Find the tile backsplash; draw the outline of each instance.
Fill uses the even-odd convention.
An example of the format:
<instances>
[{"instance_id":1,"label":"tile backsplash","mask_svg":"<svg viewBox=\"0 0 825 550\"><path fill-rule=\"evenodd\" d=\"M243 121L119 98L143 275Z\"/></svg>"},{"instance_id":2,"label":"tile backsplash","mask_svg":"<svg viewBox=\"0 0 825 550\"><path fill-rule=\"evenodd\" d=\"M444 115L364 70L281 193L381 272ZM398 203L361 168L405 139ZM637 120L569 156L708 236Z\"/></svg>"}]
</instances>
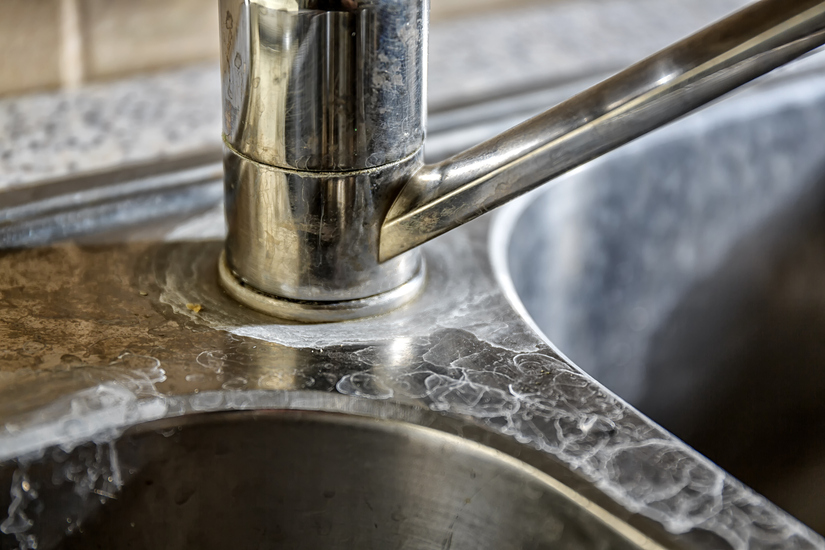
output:
<instances>
[{"instance_id":1,"label":"tile backsplash","mask_svg":"<svg viewBox=\"0 0 825 550\"><path fill-rule=\"evenodd\" d=\"M213 58L217 59L219 42L217 38L218 18L217 0L78 0L80 5L84 48L83 64L86 76L91 79L106 78L135 72L172 66L192 61Z\"/></svg>"},{"instance_id":2,"label":"tile backsplash","mask_svg":"<svg viewBox=\"0 0 825 550\"><path fill-rule=\"evenodd\" d=\"M60 53L62 42L61 0L0 0L0 93L11 93L35 88L59 86L62 80L60 61Z\"/></svg>"},{"instance_id":3,"label":"tile backsplash","mask_svg":"<svg viewBox=\"0 0 825 550\"><path fill-rule=\"evenodd\" d=\"M217 0L0 0L0 95L16 94L38 89L70 86L89 81L112 78L144 71L149 71L217 58ZM555 1L548 0L431 0L432 18L436 20L460 16L481 10L511 8L515 5Z\"/></svg>"}]
</instances>

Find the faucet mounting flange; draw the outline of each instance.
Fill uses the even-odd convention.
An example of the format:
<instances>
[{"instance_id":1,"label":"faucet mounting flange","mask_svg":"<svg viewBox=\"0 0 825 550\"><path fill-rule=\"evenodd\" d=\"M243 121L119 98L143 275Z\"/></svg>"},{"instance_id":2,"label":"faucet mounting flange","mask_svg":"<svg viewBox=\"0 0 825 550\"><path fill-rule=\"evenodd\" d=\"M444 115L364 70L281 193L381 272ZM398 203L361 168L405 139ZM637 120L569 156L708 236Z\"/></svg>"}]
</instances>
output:
<instances>
[{"instance_id":1,"label":"faucet mounting flange","mask_svg":"<svg viewBox=\"0 0 825 550\"><path fill-rule=\"evenodd\" d=\"M310 323L339 322L383 314L396 309L413 300L422 291L426 277L425 263L421 261L412 279L395 288L374 296L353 300L331 301L297 301L263 293L241 282L228 266L225 251L220 257L218 271L220 284L229 295L240 303L257 311L283 319L299 322Z\"/></svg>"}]
</instances>

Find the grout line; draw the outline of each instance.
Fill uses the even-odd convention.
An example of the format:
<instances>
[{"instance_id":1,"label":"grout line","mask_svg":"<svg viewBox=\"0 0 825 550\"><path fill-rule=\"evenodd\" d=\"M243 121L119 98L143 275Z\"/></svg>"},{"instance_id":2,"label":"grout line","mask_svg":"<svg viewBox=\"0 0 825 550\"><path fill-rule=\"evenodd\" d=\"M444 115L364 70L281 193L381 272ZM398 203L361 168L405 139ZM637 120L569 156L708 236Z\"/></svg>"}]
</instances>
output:
<instances>
[{"instance_id":1,"label":"grout line","mask_svg":"<svg viewBox=\"0 0 825 550\"><path fill-rule=\"evenodd\" d=\"M64 87L71 88L79 86L84 78L83 47L83 38L81 28L79 7L78 0L60 0L61 39L60 50L60 73L61 83Z\"/></svg>"}]
</instances>

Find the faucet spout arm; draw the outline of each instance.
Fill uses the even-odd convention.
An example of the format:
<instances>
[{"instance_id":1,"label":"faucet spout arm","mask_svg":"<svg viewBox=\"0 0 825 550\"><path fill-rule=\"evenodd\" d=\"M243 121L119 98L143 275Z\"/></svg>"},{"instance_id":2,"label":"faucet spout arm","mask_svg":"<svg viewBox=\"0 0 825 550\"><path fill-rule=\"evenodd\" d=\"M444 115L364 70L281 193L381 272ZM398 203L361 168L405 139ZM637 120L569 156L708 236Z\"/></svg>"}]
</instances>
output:
<instances>
[{"instance_id":1,"label":"faucet spout arm","mask_svg":"<svg viewBox=\"0 0 825 550\"><path fill-rule=\"evenodd\" d=\"M380 261L386 261L460 225L560 175L672 121L700 107L757 77L793 60L825 43L825 0L762 0L685 39L532 119L490 140L438 164L425 166L415 173L401 190L382 225L380 233Z\"/></svg>"}]
</instances>

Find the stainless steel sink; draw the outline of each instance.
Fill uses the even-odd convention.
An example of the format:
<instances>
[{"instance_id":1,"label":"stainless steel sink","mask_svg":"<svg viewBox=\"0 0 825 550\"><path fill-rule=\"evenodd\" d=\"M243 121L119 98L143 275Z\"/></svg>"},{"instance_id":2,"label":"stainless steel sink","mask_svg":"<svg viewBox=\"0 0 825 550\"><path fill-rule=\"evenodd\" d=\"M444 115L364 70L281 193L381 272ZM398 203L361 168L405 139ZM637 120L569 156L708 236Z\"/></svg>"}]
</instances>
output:
<instances>
[{"instance_id":1,"label":"stainless steel sink","mask_svg":"<svg viewBox=\"0 0 825 550\"><path fill-rule=\"evenodd\" d=\"M768 362L723 363L721 349L750 351L722 329L753 327L755 318L780 322L777 335L811 335L789 323L789 303L815 304L815 260L800 269L803 248L814 259L818 171L825 128L825 78L805 65L566 177L566 181L491 218L482 218L424 246L429 279L417 301L383 316L323 325L291 324L242 307L219 288L216 266L225 230L210 158L142 168L110 188L112 173L55 184L43 192L76 192L78 205L56 209L54 197L17 197L0 239L0 549L99 548L618 548L722 550L825 549L823 539L601 386L601 381L761 491L766 479L787 490L795 473L813 497L815 477L783 457L817 441L816 369L790 366L778 346ZM427 151L433 161L532 108L519 97L496 99L502 113L482 103L433 117L437 138ZM745 434L737 445L748 458L729 464L702 447L703 439ZM779 265L791 265L790 274L806 274L797 303L768 278ZM770 315L741 306L766 287L775 291ZM771 456L788 461L754 481L737 464L752 467ZM805 506L795 508L777 492L769 496L816 527ZM670 321L698 316L710 335ZM692 297L697 288L707 288L712 313ZM549 340L524 316L515 288ZM80 237L93 245L55 244L62 237ZM596 377L586 375L558 352L558 347ZM189 205L168 219L169 205ZM758 426L750 440L741 425ZM782 374L767 382L772 367Z\"/></svg>"},{"instance_id":2,"label":"stainless steel sink","mask_svg":"<svg viewBox=\"0 0 825 550\"><path fill-rule=\"evenodd\" d=\"M825 79L821 74L762 85L644 139L565 178L563 182L526 200L499 219L499 226L507 235L505 283L511 284L527 313L555 347L613 391L728 471L816 529L825 533L825 144Z\"/></svg>"},{"instance_id":3,"label":"stainless steel sink","mask_svg":"<svg viewBox=\"0 0 825 550\"><path fill-rule=\"evenodd\" d=\"M126 549L131 548L279 548L339 548L566 549L641 548L639 540L632 542L606 520L608 515L549 476L501 452L437 430L401 422L319 412L257 411L198 415L152 423L131 430L111 445L84 444L68 452L49 450L52 460L40 461L14 480L23 487L44 487L38 524L44 527L36 535L42 547ZM87 478L87 491L78 491L77 478ZM100 468L100 464L118 464L115 470Z\"/></svg>"}]
</instances>

